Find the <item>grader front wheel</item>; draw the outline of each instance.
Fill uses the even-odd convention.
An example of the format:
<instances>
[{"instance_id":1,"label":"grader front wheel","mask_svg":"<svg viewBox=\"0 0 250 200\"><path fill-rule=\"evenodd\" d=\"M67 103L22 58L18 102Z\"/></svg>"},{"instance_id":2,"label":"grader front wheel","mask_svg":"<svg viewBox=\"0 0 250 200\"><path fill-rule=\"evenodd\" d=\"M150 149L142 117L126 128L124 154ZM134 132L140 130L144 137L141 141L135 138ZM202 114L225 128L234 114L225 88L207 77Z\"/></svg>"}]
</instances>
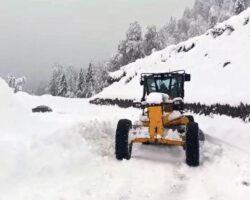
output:
<instances>
[{"instance_id":1,"label":"grader front wheel","mask_svg":"<svg viewBox=\"0 0 250 200\"><path fill-rule=\"evenodd\" d=\"M131 157L132 147L132 143L130 143L129 138L129 131L132 127L132 122L129 120L125 119L121 119L118 123L116 133L115 150L116 158L119 160L125 159L129 160Z\"/></svg>"},{"instance_id":2,"label":"grader front wheel","mask_svg":"<svg viewBox=\"0 0 250 200\"><path fill-rule=\"evenodd\" d=\"M197 123L192 122L187 125L186 142L186 146L185 144L186 150L186 163L187 165L195 167L195 166L199 166L199 128Z\"/></svg>"}]
</instances>

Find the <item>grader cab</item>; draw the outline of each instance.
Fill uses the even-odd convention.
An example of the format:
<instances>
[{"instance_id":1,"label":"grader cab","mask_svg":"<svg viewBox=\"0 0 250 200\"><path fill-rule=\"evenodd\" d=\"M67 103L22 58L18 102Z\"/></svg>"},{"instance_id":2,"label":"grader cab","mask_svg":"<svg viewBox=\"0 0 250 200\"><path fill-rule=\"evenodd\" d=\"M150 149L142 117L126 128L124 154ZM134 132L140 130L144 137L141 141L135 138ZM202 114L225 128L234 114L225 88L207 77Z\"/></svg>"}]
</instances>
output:
<instances>
[{"instance_id":1,"label":"grader cab","mask_svg":"<svg viewBox=\"0 0 250 200\"><path fill-rule=\"evenodd\" d=\"M199 142L201 133L199 129L198 124L194 122L193 116L188 115L184 115L184 104L183 100L184 96L184 83L191 80L190 74L186 74L184 70L179 71L172 71L174 72L151 74L147 73L141 74L141 79L140 83L143 87L143 94L141 102L134 102L133 106L142 109L142 113L138 120L133 123L127 119L121 119L118 123L116 133L116 139L115 152L117 160L128 159L132 158L131 157L133 143L152 144L157 144L182 146L186 153L186 163L190 166L199 166Z\"/></svg>"}]
</instances>

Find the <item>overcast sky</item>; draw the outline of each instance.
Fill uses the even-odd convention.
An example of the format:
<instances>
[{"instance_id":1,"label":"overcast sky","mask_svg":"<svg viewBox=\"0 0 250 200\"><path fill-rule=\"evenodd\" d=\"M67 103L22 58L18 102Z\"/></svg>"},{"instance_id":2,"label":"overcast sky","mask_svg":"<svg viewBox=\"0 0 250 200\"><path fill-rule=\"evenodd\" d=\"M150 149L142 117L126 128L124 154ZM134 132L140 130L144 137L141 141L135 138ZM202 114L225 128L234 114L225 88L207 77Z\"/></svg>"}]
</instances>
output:
<instances>
[{"instance_id":1,"label":"overcast sky","mask_svg":"<svg viewBox=\"0 0 250 200\"><path fill-rule=\"evenodd\" d=\"M116 49L118 42L125 37L125 33L130 22L137 21L144 27L148 25L154 24L160 27L166 23L171 16L180 17L185 7L192 7L194 0L0 0L0 76L5 76L9 73L13 73L17 76L26 75L29 81L36 84L50 76L51 66L55 63L59 63L65 65L73 65L77 67L86 67L89 60L100 61L111 56Z\"/></svg>"}]
</instances>

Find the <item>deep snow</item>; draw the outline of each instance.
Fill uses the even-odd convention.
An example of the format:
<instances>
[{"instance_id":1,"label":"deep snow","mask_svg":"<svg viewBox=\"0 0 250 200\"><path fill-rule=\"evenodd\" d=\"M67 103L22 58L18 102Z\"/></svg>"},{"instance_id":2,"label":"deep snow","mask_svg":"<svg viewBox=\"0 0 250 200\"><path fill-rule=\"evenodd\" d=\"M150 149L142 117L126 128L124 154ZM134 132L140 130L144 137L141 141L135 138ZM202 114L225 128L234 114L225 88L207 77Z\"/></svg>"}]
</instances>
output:
<instances>
[{"instance_id":1,"label":"deep snow","mask_svg":"<svg viewBox=\"0 0 250 200\"><path fill-rule=\"evenodd\" d=\"M0 79L0 85L1 97L1 102L7 102L4 112L0 113L1 118L7 119L0 122L0 199L7 200L67 200L98 199L123 200L130 199L134 200L145 199L199 199L209 200L214 199L218 200L231 199L248 199L250 194L250 148L247 144L250 138L249 132L250 124L246 124L239 120L223 116L213 116L209 117L194 116L207 136L207 140L202 149L202 155L201 166L197 168L191 168L185 165L184 151L180 148L172 148L161 146L150 146L136 145L133 151L132 159L128 161L117 162L114 157L114 134L117 121L121 118L137 119L140 113L138 109L122 109L115 106L101 106L89 105L88 100L78 99L67 99L58 97L44 96L40 97L32 96L22 93L13 94ZM31 113L31 108L42 104L50 106L54 111L53 113ZM4 115L13 111L15 107L13 115Z\"/></svg>"}]
</instances>

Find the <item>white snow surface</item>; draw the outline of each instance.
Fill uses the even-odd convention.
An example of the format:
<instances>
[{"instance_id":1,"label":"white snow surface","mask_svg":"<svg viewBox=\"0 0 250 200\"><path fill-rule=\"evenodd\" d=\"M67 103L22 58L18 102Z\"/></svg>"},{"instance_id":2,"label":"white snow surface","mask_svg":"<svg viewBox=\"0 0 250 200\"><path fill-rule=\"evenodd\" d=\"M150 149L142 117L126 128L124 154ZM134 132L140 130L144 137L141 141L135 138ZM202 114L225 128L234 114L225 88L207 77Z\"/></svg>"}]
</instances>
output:
<instances>
[{"instance_id":1,"label":"white snow surface","mask_svg":"<svg viewBox=\"0 0 250 200\"><path fill-rule=\"evenodd\" d=\"M131 160L117 161L114 156L114 138L117 121L122 118L128 118L132 120L138 119L141 111L132 108L122 109L115 106L98 106L88 104L89 99L70 99L48 96L37 97L22 93L14 94L0 78L1 104L6 111L0 113L0 200L7 200L93 200L99 199L120 200L161 200L166 198L170 200L199 200L222 200L249 199L250 191L250 148L248 144L250 140L250 124L245 123L238 119L234 119L224 116L195 116L196 120L206 135L206 141L202 149L201 165L196 168L188 167L185 163L185 154L182 148L161 146L135 145ZM48 105L53 109L53 113L32 113L31 108L39 105ZM13 115L7 115L8 120L2 120L9 111Z\"/></svg>"},{"instance_id":2,"label":"white snow surface","mask_svg":"<svg viewBox=\"0 0 250 200\"><path fill-rule=\"evenodd\" d=\"M141 73L151 73L166 72L184 69L186 72L191 74L191 82L186 82L185 89L185 102L199 102L208 104L217 103L229 103L232 105L237 105L241 102L246 103L250 103L250 92L249 88L250 72L250 59L249 55L250 49L250 21L246 22L250 17L250 8L236 16L232 17L228 20L218 25L203 35L189 39L189 40L178 44L170 46L163 50L153 53L152 55L123 67L119 70L110 74L113 78L121 77L122 73L127 75L118 82L116 82L99 94L93 98L100 98L139 99L142 95L142 87L139 85ZM223 34L214 39L212 32L216 29L226 29ZM186 49L190 48L193 44L196 46L187 52L177 52L181 47ZM228 27L235 29L231 32Z\"/></svg>"}]
</instances>

